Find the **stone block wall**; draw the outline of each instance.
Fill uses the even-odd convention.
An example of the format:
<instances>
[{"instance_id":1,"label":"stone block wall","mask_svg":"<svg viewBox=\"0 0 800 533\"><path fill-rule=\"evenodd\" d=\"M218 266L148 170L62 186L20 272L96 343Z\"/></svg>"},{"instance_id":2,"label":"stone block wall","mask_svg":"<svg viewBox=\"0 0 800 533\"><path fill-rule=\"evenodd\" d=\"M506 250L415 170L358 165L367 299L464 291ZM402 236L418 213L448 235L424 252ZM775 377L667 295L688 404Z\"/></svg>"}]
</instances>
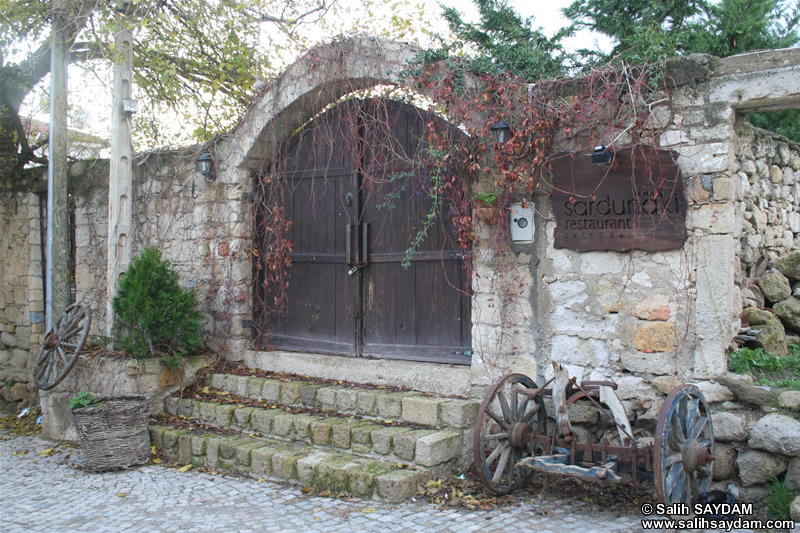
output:
<instances>
[{"instance_id":1,"label":"stone block wall","mask_svg":"<svg viewBox=\"0 0 800 533\"><path fill-rule=\"evenodd\" d=\"M800 408L800 392L753 386L748 375L744 378L730 376L720 380L716 392L705 395L711 407L713 425L716 444L713 478L716 483L711 487L725 490L726 483L732 480L740 487L740 501L751 501L764 498L769 491L765 484L776 478L782 479L788 489L795 491L800 490L800 423L797 419L797 413Z\"/></svg>"},{"instance_id":2,"label":"stone block wall","mask_svg":"<svg viewBox=\"0 0 800 533\"><path fill-rule=\"evenodd\" d=\"M773 92L770 79L784 79L777 66L797 70L798 54L781 51L774 62L758 54L724 59L696 56L676 60L667 65L671 88L645 121L644 141L674 151L683 179L687 205L687 238L682 249L659 252L578 252L553 247L555 226L550 201L546 196L534 197L536 231L533 245L513 245L511 276L500 280L497 265L476 254L473 315L473 345L480 354L473 357L473 393L478 393L492 374L491 364L526 373L543 382L552 376L551 360L560 363L579 379L612 379L621 385L618 392L634 422L654 422L668 389L661 382L675 378L687 383L698 383L705 392L719 387L712 379L727 373L727 354L739 330L747 278L776 265L779 258L798 248L800 190L797 184L797 147L776 136L757 130L742 122L738 111L774 98L797 101L800 88L796 82ZM573 149L587 140L558 135L556 151ZM625 132L615 131L591 140L596 144L610 144L620 135L625 145ZM496 289L513 284L512 298L501 301ZM477 246L487 247L488 239L478 239Z\"/></svg>"},{"instance_id":3,"label":"stone block wall","mask_svg":"<svg viewBox=\"0 0 800 533\"><path fill-rule=\"evenodd\" d=\"M737 251L736 292L742 308L742 328L736 340L750 347L760 347L774 354L783 355L787 353L787 343L800 343L800 271L800 242L798 232L800 228L800 145L742 122L736 131L740 146L737 159L739 170L735 176L738 241ZM764 308L770 308L772 312L764 312Z\"/></svg>"},{"instance_id":4,"label":"stone block wall","mask_svg":"<svg viewBox=\"0 0 800 533\"><path fill-rule=\"evenodd\" d=\"M686 382L706 380L726 373L726 352L740 324L743 281L764 256L770 262L798 243L797 150L778 140L773 143L737 124L737 109L753 102L800 100L796 73L799 63L797 51L775 51L775 61L761 57L717 59L705 57L681 58L669 66L669 96L645 122L644 141L676 151L688 202L687 239L682 249L659 252L581 252L553 248L555 223L547 194L531 198L537 214L533 244L511 245L503 258L490 253L493 236L484 224L478 223L473 300L473 394L509 368L546 380L552 373L550 361L560 362L578 379L614 379L639 416L653 416L662 394L653 383L674 375ZM252 205L253 171L297 126L348 91L382 83L399 83L398 74L416 51L398 44L365 39L340 43L336 53L324 56L332 65L309 71L308 58L301 59L253 102L241 124L217 146L217 181L206 182L197 171L198 146L179 151L154 151L138 155L134 163L132 257L146 246L157 246L179 271L183 285L198 291L208 346L235 360L243 357L250 341ZM32 193L4 193L0 207L5 226L2 236L3 302L0 380L29 372L29 358L38 348L37 301L41 301L38 241L38 202ZM85 168L101 177L76 190L77 281L79 298L89 301L95 312L95 333L104 331L107 197L107 171L96 165ZM613 132L592 141L612 143L620 132ZM560 138L556 150L570 147L570 139ZM782 79L779 92L767 82ZM313 104L302 97L314 94Z\"/></svg>"},{"instance_id":5,"label":"stone block wall","mask_svg":"<svg viewBox=\"0 0 800 533\"><path fill-rule=\"evenodd\" d=\"M687 238L682 249L654 253L580 252L553 248L555 226L549 197L534 197L537 216L534 246L514 248L514 261L525 280L513 295L530 300L501 324L484 321L485 313L479 309L495 293L483 290L481 278L497 277L490 264L476 266L476 312L473 339L491 358L498 354L520 354L508 366L513 369L532 368L541 382L552 376L550 361L559 362L580 379L613 379L620 383L623 399L641 399L627 403L642 417L653 417L665 393L653 384L672 375L684 381L704 383L727 372L727 352L739 330L744 277L774 264L779 257L796 248L800 218L797 214L796 148L766 133L759 133L741 122L738 112L773 100L797 102L800 88L795 81L776 91L769 80L786 79L783 71L797 71L798 51L779 51L762 56L756 53L720 60L705 56L682 57L669 63L666 71L671 86L645 121L642 141L675 151L688 205L686 221ZM596 144L627 143L625 132L614 131L590 140ZM558 135L556 151L573 149L588 140ZM512 350L499 341L518 329L528 334L527 341L517 342ZM473 357L473 370L480 361Z\"/></svg>"},{"instance_id":6,"label":"stone block wall","mask_svg":"<svg viewBox=\"0 0 800 533\"><path fill-rule=\"evenodd\" d=\"M108 198L109 164L107 160L91 160L72 163L70 169L70 188L74 204L75 266L76 301L87 303L92 310L92 326L90 332L91 336L106 335L106 313Z\"/></svg>"},{"instance_id":7,"label":"stone block wall","mask_svg":"<svg viewBox=\"0 0 800 533\"><path fill-rule=\"evenodd\" d=\"M244 265L250 265L245 250L249 241L249 217L240 208L249 205L239 186L207 183L197 171L196 158L198 150L188 149L182 152L157 152L140 154L135 161L134 181L132 258L137 256L145 246L157 246L178 271L184 286L195 290L205 316L206 345L222 352L234 331L244 338L250 332L232 318L234 313L249 315L250 284L242 282L249 274L249 268L232 268L235 258L245 253ZM37 401L37 392L32 380L33 367L40 348L45 326L43 286L43 222L40 218L39 193L30 192L44 189L44 176L40 171L28 176L24 191L0 190L0 216L4 222L0 236L0 381L1 409L15 411ZM89 304L92 310L91 336L106 336L108 200L108 162L93 160L73 163L69 172L69 186L75 211L75 265L76 298ZM41 212L45 214L46 198Z\"/></svg>"},{"instance_id":8,"label":"stone block wall","mask_svg":"<svg viewBox=\"0 0 800 533\"><path fill-rule=\"evenodd\" d=\"M158 151L137 155L134 173L133 258L145 247L156 246L162 253L163 257L171 261L180 276L183 286L196 292L204 316L205 341L208 347L237 356L241 350L230 347L243 339L249 340L250 331L248 326L251 312L250 247L252 240L251 202L249 193L252 189L252 183L226 183L221 180L208 182L198 173L196 160L200 150L196 147L178 151Z\"/></svg>"},{"instance_id":9,"label":"stone block wall","mask_svg":"<svg viewBox=\"0 0 800 533\"><path fill-rule=\"evenodd\" d=\"M181 372L172 372L163 365L160 360L150 359L139 360L127 357L102 357L80 356L70 374L56 387L48 391L42 391L39 400L42 410L42 436L54 440L78 441L78 436L70 409L70 398L83 391L89 391L97 397L136 394L144 394L151 397L151 412L155 414L163 412L165 398L180 388L193 382L195 374L206 365L212 362L212 357L202 356L186 357Z\"/></svg>"},{"instance_id":10,"label":"stone block wall","mask_svg":"<svg viewBox=\"0 0 800 533\"><path fill-rule=\"evenodd\" d=\"M737 285L746 289L743 279L760 276L769 261L775 262L790 251L800 248L800 244L795 237L800 231L800 146L784 138L753 127L742 120L737 129L739 148L737 155L738 172L734 175L735 206L737 213L736 221L740 235L737 254L741 262L741 271L737 277Z\"/></svg>"},{"instance_id":11,"label":"stone block wall","mask_svg":"<svg viewBox=\"0 0 800 533\"><path fill-rule=\"evenodd\" d=\"M473 395L480 396L485 388L511 369L532 376L538 376L538 367L535 355L540 347L534 315L532 293L535 283L531 268L531 251L529 246L503 254L493 254L492 249L494 238L492 226L476 217L474 222L476 230L474 269L472 284L472 326L471 335L473 350L471 384Z\"/></svg>"},{"instance_id":12,"label":"stone block wall","mask_svg":"<svg viewBox=\"0 0 800 533\"><path fill-rule=\"evenodd\" d=\"M3 221L0 239L0 348L0 409L16 411L37 401L38 393L32 378L33 369L45 332L45 305L44 284L46 225L46 170L34 169L25 174L22 183L0 189L0 217ZM108 163L103 161L93 160L73 163L69 170L69 188L75 212L75 241L77 301L86 301L94 311L92 335L105 334L104 321L106 246L104 240L107 216L107 201Z\"/></svg>"},{"instance_id":13,"label":"stone block wall","mask_svg":"<svg viewBox=\"0 0 800 533\"><path fill-rule=\"evenodd\" d=\"M0 315L0 408L14 410L31 404L36 398L35 387L31 381L33 366L45 325L42 269L43 265L43 243L40 239L40 195L33 192L3 192L0 204L0 218L3 222L0 234Z\"/></svg>"}]
</instances>

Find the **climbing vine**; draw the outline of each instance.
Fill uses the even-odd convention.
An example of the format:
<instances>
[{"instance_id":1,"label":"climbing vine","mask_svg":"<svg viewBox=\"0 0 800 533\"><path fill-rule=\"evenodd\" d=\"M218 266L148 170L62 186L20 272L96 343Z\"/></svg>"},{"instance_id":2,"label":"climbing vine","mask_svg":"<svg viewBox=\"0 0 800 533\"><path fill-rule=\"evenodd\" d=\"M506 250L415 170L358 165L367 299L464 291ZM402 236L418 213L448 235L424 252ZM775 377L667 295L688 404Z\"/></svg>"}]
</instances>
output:
<instances>
[{"instance_id":1,"label":"climbing vine","mask_svg":"<svg viewBox=\"0 0 800 533\"><path fill-rule=\"evenodd\" d=\"M476 251L489 262L499 306L504 321L516 315L523 275L509 240L508 213L513 202L536 209L536 197L549 195L554 186L547 170L555 147L587 152L599 144L620 148L641 143L654 145L668 121L658 117L672 114L664 65L631 66L622 60L588 72L582 79L527 80L507 72L474 72L473 63L439 52L426 52L405 70L401 90L396 87L370 93L352 92L334 106L350 105L366 97L372 102L401 98L442 119L426 122L422 148L407 154L393 145L391 133L395 126L386 112L357 113L357 125L329 124L321 113L309 121L313 127L326 129L314 142L321 145L308 149L329 152L332 164L345 154L359 161L365 157L352 135L344 132L367 132L370 141L368 162L363 169L361 187L366 191L388 180L391 190L375 203L383 211L405 208L398 201L404 193L426 198L428 207L408 244L403 264L406 269L435 226L444 225L457 245L468 282L474 282ZM289 313L287 292L293 247L292 229L285 202L294 185L285 176L294 171L287 151L292 142L302 142L298 132L282 152L265 162L257 181L255 220L257 241L252 251L254 271L259 282L254 294L257 322L256 331L262 345L268 345L270 324ZM472 214L477 198L491 196L502 214L491 221L491 231ZM491 127L501 120L511 125L510 138L505 143L492 142ZM400 170L386 175L369 166L377 161L393 161ZM454 128L466 134L460 141L451 135ZM316 58L337 50L315 50ZM325 175L326 187L335 186ZM472 286L461 289L471 294ZM408 88L417 96L409 98Z\"/></svg>"}]
</instances>

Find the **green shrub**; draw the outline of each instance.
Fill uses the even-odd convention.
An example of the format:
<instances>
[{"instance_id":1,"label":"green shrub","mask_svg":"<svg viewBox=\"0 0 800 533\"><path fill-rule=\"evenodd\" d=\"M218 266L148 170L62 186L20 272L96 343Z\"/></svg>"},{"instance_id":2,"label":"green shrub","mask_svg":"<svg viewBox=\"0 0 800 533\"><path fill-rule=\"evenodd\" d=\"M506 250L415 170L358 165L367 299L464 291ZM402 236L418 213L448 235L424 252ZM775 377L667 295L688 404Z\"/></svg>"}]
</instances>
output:
<instances>
[{"instance_id":1,"label":"green shrub","mask_svg":"<svg viewBox=\"0 0 800 533\"><path fill-rule=\"evenodd\" d=\"M112 303L115 319L115 331L119 336L123 350L139 358L158 356L179 356L199 349L202 315L197 309L197 300L194 291L181 288L178 275L168 260L162 260L160 252L155 248L147 248L133 261L120 281L118 292Z\"/></svg>"},{"instance_id":2,"label":"green shrub","mask_svg":"<svg viewBox=\"0 0 800 533\"><path fill-rule=\"evenodd\" d=\"M790 344L788 356L777 356L760 349L741 348L728 355L728 367L730 371L742 374L751 373L757 385L766 385L796 390L800 390L800 347L794 344Z\"/></svg>"},{"instance_id":3,"label":"green shrub","mask_svg":"<svg viewBox=\"0 0 800 533\"><path fill-rule=\"evenodd\" d=\"M95 396L91 393L86 391L82 391L75 396L70 399L70 409L72 410L80 408L89 407L97 407L102 405Z\"/></svg>"},{"instance_id":4,"label":"green shrub","mask_svg":"<svg viewBox=\"0 0 800 533\"><path fill-rule=\"evenodd\" d=\"M499 198L497 194L492 192L488 193L474 193L472 199L473 203L480 205L484 205L490 207L495 206Z\"/></svg>"}]
</instances>

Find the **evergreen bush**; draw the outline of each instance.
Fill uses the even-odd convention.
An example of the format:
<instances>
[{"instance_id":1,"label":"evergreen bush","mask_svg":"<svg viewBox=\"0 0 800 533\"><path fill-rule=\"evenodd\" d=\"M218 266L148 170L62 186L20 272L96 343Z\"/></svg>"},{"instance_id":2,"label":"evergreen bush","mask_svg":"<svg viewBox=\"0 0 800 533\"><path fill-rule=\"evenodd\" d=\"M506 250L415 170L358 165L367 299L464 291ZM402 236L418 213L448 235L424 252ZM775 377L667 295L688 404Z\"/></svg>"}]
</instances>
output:
<instances>
[{"instance_id":1,"label":"evergreen bush","mask_svg":"<svg viewBox=\"0 0 800 533\"><path fill-rule=\"evenodd\" d=\"M115 316L115 331L118 335L123 350L139 358L158 356L175 357L200 349L202 315L197 309L197 299L194 291L183 289L179 283L179 276L168 260L163 260L158 249L151 247L143 250L140 256L133 261L120 281L117 295L113 300L112 305Z\"/></svg>"}]
</instances>

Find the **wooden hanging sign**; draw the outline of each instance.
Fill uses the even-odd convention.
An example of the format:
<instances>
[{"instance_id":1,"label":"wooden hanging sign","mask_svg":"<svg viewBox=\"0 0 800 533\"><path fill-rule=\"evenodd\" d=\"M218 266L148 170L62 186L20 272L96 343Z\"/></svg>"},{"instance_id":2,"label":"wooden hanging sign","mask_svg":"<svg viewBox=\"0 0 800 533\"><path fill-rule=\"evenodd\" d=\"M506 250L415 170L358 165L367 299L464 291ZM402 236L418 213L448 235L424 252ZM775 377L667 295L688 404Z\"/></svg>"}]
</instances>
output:
<instances>
[{"instance_id":1,"label":"wooden hanging sign","mask_svg":"<svg viewBox=\"0 0 800 533\"><path fill-rule=\"evenodd\" d=\"M573 152L563 152L551 157L547 168L552 174L552 205L557 226L555 232L555 248L567 248L579 251L606 250L624 251L634 249L653 251L681 248L686 238L685 220L687 204L684 194L681 174L676 162L674 152L644 145L638 145L615 152L610 165L594 166L590 155Z\"/></svg>"}]
</instances>

